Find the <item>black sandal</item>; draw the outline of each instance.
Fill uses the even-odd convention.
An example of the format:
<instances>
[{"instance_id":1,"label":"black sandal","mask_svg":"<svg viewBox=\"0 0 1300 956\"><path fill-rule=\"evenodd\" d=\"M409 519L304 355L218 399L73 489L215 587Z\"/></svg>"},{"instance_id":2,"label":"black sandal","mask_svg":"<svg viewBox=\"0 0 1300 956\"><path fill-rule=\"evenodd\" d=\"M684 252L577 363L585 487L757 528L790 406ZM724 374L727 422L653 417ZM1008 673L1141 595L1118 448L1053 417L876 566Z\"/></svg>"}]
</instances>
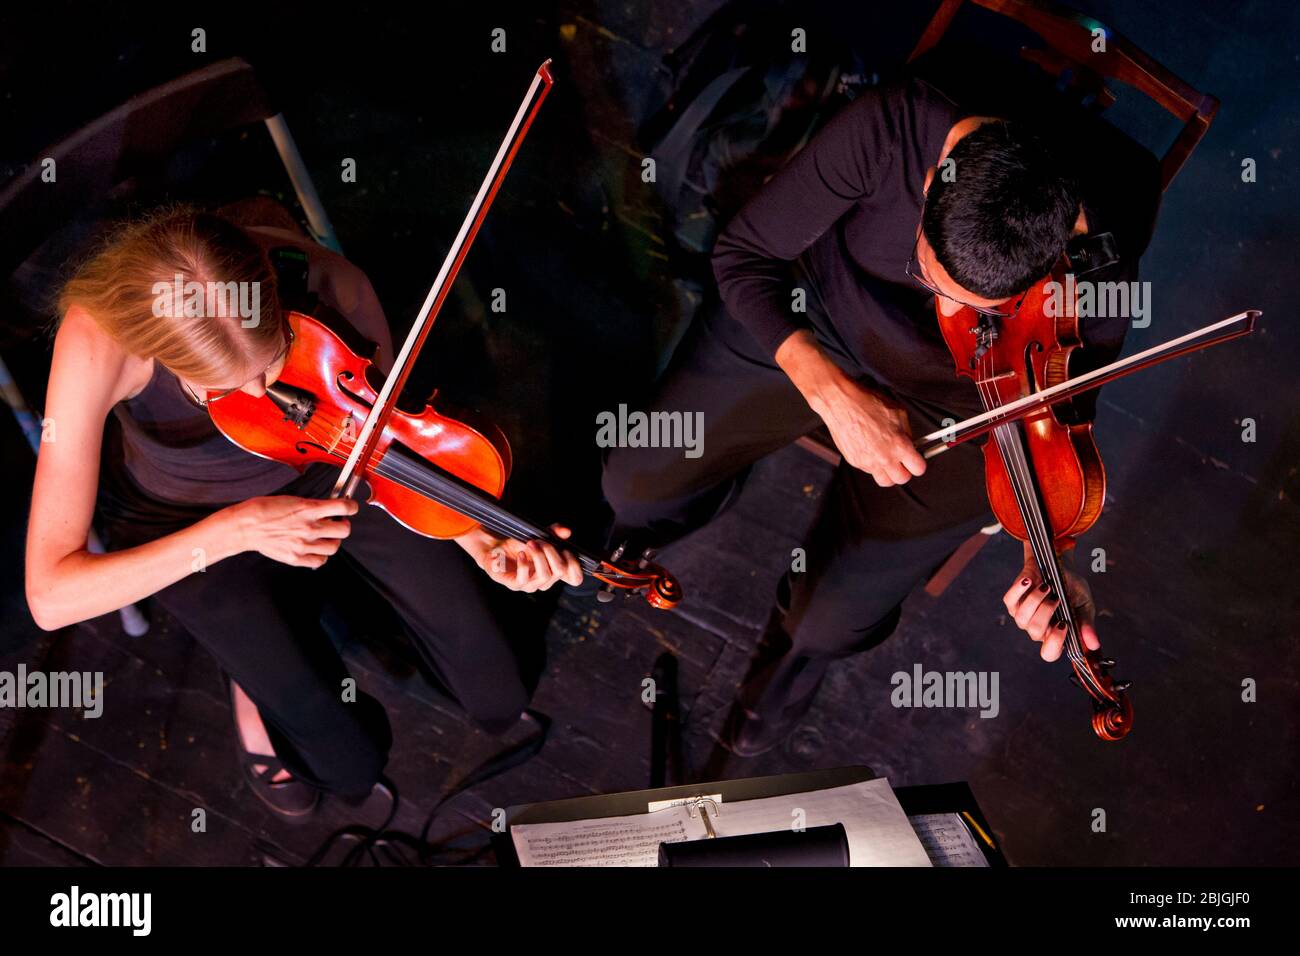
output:
<instances>
[{"instance_id":1,"label":"black sandal","mask_svg":"<svg viewBox=\"0 0 1300 956\"><path fill-rule=\"evenodd\" d=\"M293 776L278 782L272 780L281 770L286 769L278 756L254 753L245 748L236 717L235 722L235 740L238 757L245 778L254 795L276 814L290 822L301 822L314 811L319 802L319 791ZM236 714L233 681L230 686L232 711Z\"/></svg>"}]
</instances>

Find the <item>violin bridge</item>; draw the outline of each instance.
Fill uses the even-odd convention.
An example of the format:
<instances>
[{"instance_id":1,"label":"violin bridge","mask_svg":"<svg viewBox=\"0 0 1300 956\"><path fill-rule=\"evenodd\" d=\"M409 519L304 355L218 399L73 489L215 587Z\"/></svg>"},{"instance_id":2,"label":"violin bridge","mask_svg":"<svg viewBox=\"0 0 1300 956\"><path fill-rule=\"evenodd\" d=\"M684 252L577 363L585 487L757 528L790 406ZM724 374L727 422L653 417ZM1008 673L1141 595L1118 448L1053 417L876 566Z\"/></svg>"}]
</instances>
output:
<instances>
[{"instance_id":1,"label":"violin bridge","mask_svg":"<svg viewBox=\"0 0 1300 956\"><path fill-rule=\"evenodd\" d=\"M356 432L355 425L352 416L348 415L341 424L334 429L332 438L327 449L328 454L333 454L345 437Z\"/></svg>"}]
</instances>

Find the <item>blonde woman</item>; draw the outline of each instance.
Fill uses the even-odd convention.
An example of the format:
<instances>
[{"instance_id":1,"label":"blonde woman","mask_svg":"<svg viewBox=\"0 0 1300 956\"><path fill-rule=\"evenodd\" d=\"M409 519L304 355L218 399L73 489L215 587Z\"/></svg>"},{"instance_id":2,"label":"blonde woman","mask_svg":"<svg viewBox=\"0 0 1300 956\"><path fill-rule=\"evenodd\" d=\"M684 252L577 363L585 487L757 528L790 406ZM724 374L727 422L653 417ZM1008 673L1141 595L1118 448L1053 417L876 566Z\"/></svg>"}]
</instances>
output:
<instances>
[{"instance_id":1,"label":"blonde woman","mask_svg":"<svg viewBox=\"0 0 1300 956\"><path fill-rule=\"evenodd\" d=\"M326 498L335 469L316 465L303 473L243 452L214 430L205 405L236 389L259 396L278 376L292 343L279 301L269 249L293 245L308 264L309 288L357 327L384 328L382 313L366 276L345 260L284 229L239 226L216 216L180 207L122 227L62 289L46 410L53 433L39 455L27 543L26 588L31 613L42 628L55 630L154 595L229 673L245 773L254 792L275 811L290 818L312 812L323 790L357 801L369 795L385 763L392 736L382 706L362 693L354 703L344 701L345 667L319 625L311 572L341 550L406 622L423 657L477 723L493 733L514 726L527 702L527 693L494 606L487 577L513 590L532 591L582 580L577 560L545 543L501 540L480 529L447 543L408 532L378 509ZM159 308L159 290L186 283L237 283L242 308L195 316L178 307ZM84 546L97 501L110 553L90 554ZM118 423L104 443L109 415Z\"/></svg>"}]
</instances>

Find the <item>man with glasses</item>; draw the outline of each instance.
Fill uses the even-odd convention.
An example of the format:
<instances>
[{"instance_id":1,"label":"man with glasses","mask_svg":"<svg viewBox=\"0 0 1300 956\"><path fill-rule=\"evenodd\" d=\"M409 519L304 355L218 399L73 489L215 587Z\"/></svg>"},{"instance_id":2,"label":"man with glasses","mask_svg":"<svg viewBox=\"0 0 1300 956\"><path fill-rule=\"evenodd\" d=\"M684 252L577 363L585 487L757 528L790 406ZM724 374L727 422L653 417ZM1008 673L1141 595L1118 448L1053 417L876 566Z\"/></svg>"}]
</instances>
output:
<instances>
[{"instance_id":1,"label":"man with glasses","mask_svg":"<svg viewBox=\"0 0 1300 956\"><path fill-rule=\"evenodd\" d=\"M722 303L693 322L659 384L650 410L704 413L703 455L692 460L671 449L615 448L607 459L603 485L616 515L615 539L660 546L705 523L732 502L753 462L824 425L842 456L815 526L779 586L775 608L723 738L738 755L753 756L781 743L809 708L830 661L881 643L895 629L904 598L963 541L993 521L986 497L981 450L971 442L927 462L915 450L913 439L983 410L974 384L957 377L933 310L949 315L966 305L999 321L1012 321L1027 288L1048 274L1073 235L1110 229L1093 185L1068 174L1032 127L994 117L964 115L953 102L921 80L910 79L864 94L844 109L734 217L716 244L713 261ZM1049 661L1061 654L1061 639L1047 631L1058 597L1040 587L1030 554L1003 601ZM1074 373L1117 356L1127 322L1116 317L1084 324L1085 348ZM1067 596L1080 613L1085 643L1097 646L1087 585L1070 573ZM1092 399L1079 405L1079 415L1091 415Z\"/></svg>"}]
</instances>

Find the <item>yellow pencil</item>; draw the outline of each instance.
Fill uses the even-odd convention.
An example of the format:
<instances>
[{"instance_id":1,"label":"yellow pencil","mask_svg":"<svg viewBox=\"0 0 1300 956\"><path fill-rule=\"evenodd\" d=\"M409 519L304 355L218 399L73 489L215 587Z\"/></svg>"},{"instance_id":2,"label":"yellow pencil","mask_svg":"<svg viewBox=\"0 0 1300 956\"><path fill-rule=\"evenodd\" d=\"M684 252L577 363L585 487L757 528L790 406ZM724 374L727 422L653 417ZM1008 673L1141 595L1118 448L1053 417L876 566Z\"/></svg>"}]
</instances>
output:
<instances>
[{"instance_id":1,"label":"yellow pencil","mask_svg":"<svg viewBox=\"0 0 1300 956\"><path fill-rule=\"evenodd\" d=\"M989 835L974 819L968 811L961 811L960 815L990 848L996 850L995 843Z\"/></svg>"}]
</instances>

